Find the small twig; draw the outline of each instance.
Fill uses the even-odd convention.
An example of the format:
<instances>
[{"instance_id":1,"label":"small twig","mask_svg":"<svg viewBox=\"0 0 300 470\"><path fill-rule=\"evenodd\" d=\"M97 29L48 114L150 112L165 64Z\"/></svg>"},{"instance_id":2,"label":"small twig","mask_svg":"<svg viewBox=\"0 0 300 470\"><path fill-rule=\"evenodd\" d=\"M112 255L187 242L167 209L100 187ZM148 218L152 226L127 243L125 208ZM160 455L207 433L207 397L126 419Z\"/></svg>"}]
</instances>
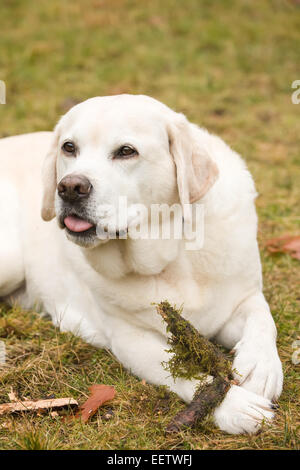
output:
<instances>
[{"instance_id":1,"label":"small twig","mask_svg":"<svg viewBox=\"0 0 300 470\"><path fill-rule=\"evenodd\" d=\"M68 397L68 398L49 399L36 401L28 400L15 402L5 403L0 405L0 415L17 412L24 411L41 410L57 408L62 408L68 406L78 406L78 402L72 398Z\"/></svg>"}]
</instances>

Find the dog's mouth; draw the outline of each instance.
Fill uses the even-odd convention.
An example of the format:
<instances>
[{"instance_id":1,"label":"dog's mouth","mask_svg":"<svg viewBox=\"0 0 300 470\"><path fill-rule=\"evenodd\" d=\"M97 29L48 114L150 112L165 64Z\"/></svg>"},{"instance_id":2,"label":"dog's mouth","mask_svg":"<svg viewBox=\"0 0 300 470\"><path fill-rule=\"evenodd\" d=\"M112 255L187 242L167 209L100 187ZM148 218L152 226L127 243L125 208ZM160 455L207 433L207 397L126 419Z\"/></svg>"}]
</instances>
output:
<instances>
[{"instance_id":1,"label":"dog's mouth","mask_svg":"<svg viewBox=\"0 0 300 470\"><path fill-rule=\"evenodd\" d=\"M94 225L86 220L83 219L75 215L70 215L64 218L64 224L68 230L72 232L79 233L85 232L91 229Z\"/></svg>"},{"instance_id":2,"label":"dog's mouth","mask_svg":"<svg viewBox=\"0 0 300 470\"><path fill-rule=\"evenodd\" d=\"M88 234L95 234L96 232L96 225L87 220L78 216L73 214L74 215L69 215L64 218L63 221L63 225L70 234L78 236L84 236Z\"/></svg>"},{"instance_id":3,"label":"dog's mouth","mask_svg":"<svg viewBox=\"0 0 300 470\"><path fill-rule=\"evenodd\" d=\"M62 229L65 229L68 234L71 235L74 241L77 239L78 243L84 242L84 243L97 238L102 242L107 241L111 238L116 239L123 238L127 238L128 228L122 229L117 229L113 232L110 232L109 227L105 225L102 226L96 223L84 216L78 215L72 211L71 214L66 213L62 214L59 218L59 224Z\"/></svg>"}]
</instances>

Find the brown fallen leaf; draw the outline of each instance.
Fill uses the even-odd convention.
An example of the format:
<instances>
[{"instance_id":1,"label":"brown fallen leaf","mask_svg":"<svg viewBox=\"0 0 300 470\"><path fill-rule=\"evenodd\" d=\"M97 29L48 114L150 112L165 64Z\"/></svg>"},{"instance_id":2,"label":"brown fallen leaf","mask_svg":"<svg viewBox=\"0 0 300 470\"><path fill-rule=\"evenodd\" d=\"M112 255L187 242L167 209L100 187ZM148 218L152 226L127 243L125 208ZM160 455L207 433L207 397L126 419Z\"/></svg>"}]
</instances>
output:
<instances>
[{"instance_id":1,"label":"brown fallen leaf","mask_svg":"<svg viewBox=\"0 0 300 470\"><path fill-rule=\"evenodd\" d=\"M267 250L271 253L287 253L293 258L300 260L300 236L283 235L283 236L277 238L269 239L266 243Z\"/></svg>"},{"instance_id":2,"label":"brown fallen leaf","mask_svg":"<svg viewBox=\"0 0 300 470\"><path fill-rule=\"evenodd\" d=\"M115 390L113 386L109 386L100 384L96 384L89 387L89 389L91 394L87 401L82 405L80 407L79 411L76 413L75 418L80 418L85 423L93 416L101 405L108 401L113 399L115 396Z\"/></svg>"},{"instance_id":3,"label":"brown fallen leaf","mask_svg":"<svg viewBox=\"0 0 300 470\"><path fill-rule=\"evenodd\" d=\"M38 411L47 409L60 408L71 406L78 406L78 402L72 398L59 398L57 399L51 399L34 401L30 400L21 401L8 403L0 404L0 415L17 412L24 411L31 411L33 410Z\"/></svg>"}]
</instances>

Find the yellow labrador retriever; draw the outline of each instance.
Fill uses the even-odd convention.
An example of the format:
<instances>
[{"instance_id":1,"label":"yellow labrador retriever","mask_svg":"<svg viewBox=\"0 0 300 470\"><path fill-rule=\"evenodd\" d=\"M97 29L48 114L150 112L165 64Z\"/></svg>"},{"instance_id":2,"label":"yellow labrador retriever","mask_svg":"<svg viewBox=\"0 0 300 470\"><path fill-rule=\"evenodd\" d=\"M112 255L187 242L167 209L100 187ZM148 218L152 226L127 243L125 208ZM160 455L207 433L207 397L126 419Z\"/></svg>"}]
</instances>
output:
<instances>
[{"instance_id":1,"label":"yellow labrador retriever","mask_svg":"<svg viewBox=\"0 0 300 470\"><path fill-rule=\"evenodd\" d=\"M53 322L63 329L72 331L96 346L110 348L123 365L140 377L156 384L165 384L187 402L193 397L196 382L182 379L174 381L160 364L167 359L167 337L164 325L151 304L166 299L178 305L184 304L185 315L202 334L235 351L234 366L239 373L240 386L232 386L226 397L214 414L216 424L223 430L233 434L257 432L263 420L272 420L274 407L270 401L280 396L283 381L282 370L276 347L276 328L263 294L260 258L256 239L257 223L254 201L256 194L253 180L242 159L219 138L189 122L185 117L150 97L129 95L93 98L73 107L58 123L53 133L44 132L5 138L0 141L0 296L7 302L17 302L25 308L37 307L51 315ZM130 228L138 226L144 219L137 210L138 205L146 209L161 204L168 207L176 204L184 208L180 224L190 223L195 208L203 208L203 244L196 249L187 249L185 237L144 237L130 236ZM120 207L120 199L126 199L126 213Z\"/></svg>"}]
</instances>

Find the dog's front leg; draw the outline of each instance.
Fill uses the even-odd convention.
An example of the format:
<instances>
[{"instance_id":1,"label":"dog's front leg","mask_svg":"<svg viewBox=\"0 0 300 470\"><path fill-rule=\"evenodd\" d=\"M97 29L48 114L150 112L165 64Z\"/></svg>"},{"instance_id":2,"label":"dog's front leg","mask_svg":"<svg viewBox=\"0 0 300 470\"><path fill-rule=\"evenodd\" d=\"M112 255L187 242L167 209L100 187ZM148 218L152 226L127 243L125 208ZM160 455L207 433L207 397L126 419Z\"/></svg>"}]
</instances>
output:
<instances>
[{"instance_id":1,"label":"dog's front leg","mask_svg":"<svg viewBox=\"0 0 300 470\"><path fill-rule=\"evenodd\" d=\"M169 348L166 338L157 332L148 329L143 330L137 327L126 325L122 321L122 325L119 323L118 329L111 339L111 347L112 351L121 363L134 374L150 383L158 385L165 385L188 403L192 400L198 382L194 380L190 381L184 379L178 378L174 380L170 373L163 367L162 363L167 362L170 356L167 350Z\"/></svg>"},{"instance_id":2,"label":"dog's front leg","mask_svg":"<svg viewBox=\"0 0 300 470\"><path fill-rule=\"evenodd\" d=\"M143 379L151 383L159 385L166 385L186 402L190 402L194 395L197 386L200 382L193 380L187 380L178 378L174 380L169 373L163 368L162 363L168 361L169 355L166 351L168 347L166 339L158 333L149 330L144 330L119 322L111 339L111 349L121 363L133 373ZM220 406L216 408L214 415L215 422L219 428L226 432L235 434L244 433L253 433L257 431L264 420L270 420L274 415L271 404L269 400L237 386L232 386Z\"/></svg>"},{"instance_id":3,"label":"dog's front leg","mask_svg":"<svg viewBox=\"0 0 300 470\"><path fill-rule=\"evenodd\" d=\"M262 293L258 293L250 297L240 304L237 310L216 339L229 348L233 348L235 355L233 366L236 371L235 377L243 388L272 400L276 399L281 395L283 380L282 366L278 354L276 346L276 328L267 303Z\"/></svg>"}]
</instances>

